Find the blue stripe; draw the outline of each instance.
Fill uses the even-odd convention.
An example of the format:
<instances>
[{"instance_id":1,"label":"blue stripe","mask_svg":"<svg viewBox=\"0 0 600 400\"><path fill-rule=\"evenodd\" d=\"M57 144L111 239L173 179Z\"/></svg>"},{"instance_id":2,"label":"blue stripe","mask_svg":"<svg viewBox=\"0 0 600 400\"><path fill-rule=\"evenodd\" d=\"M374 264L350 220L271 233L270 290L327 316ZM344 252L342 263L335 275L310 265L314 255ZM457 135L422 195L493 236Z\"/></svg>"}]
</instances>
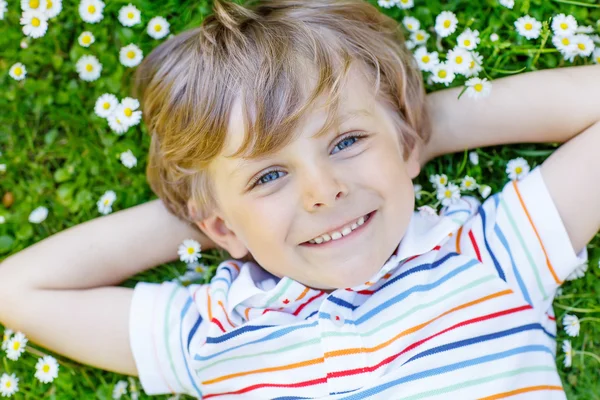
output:
<instances>
[{"instance_id":1,"label":"blue stripe","mask_svg":"<svg viewBox=\"0 0 600 400\"><path fill-rule=\"evenodd\" d=\"M201 316L199 315L198 314L198 318L194 325L190 331L188 337L187 344L187 348L189 352L189 350L191 341L198 328L203 320Z\"/></svg>"},{"instance_id":2,"label":"blue stripe","mask_svg":"<svg viewBox=\"0 0 600 400\"><path fill-rule=\"evenodd\" d=\"M457 209L459 210L454 210L443 214L443 216L447 216L458 213L463 212L469 213L472 211L469 209Z\"/></svg>"},{"instance_id":3,"label":"blue stripe","mask_svg":"<svg viewBox=\"0 0 600 400\"><path fill-rule=\"evenodd\" d=\"M218 336L219 337L207 337L206 343L220 343L228 340L233 337L238 336L244 333L272 327L277 325L243 325L231 331Z\"/></svg>"},{"instance_id":4,"label":"blue stripe","mask_svg":"<svg viewBox=\"0 0 600 400\"><path fill-rule=\"evenodd\" d=\"M485 246L494 264L499 276L502 280L506 282L506 277L502 269L491 248L489 244L486 232L486 214L483 206L479 206L478 211L481 216L482 224L483 237ZM496 203L497 208L497 196L493 196Z\"/></svg>"},{"instance_id":5,"label":"blue stripe","mask_svg":"<svg viewBox=\"0 0 600 400\"><path fill-rule=\"evenodd\" d=\"M415 360L429 355L462 347L495 339L507 336L521 332L534 329L543 330L543 328L539 323L535 323L517 327L502 331L470 338L463 340L450 343L433 348L422 352L412 357L401 365L403 365Z\"/></svg>"},{"instance_id":6,"label":"blue stripe","mask_svg":"<svg viewBox=\"0 0 600 400\"><path fill-rule=\"evenodd\" d=\"M316 310L312 312L309 316L304 319L307 320L309 319L317 313L318 313L318 310Z\"/></svg>"},{"instance_id":7,"label":"blue stripe","mask_svg":"<svg viewBox=\"0 0 600 400\"><path fill-rule=\"evenodd\" d=\"M448 253L448 254L432 263L421 264L409 270L404 272L389 280L383 285L377 289L377 291L381 290L386 287L411 274L422 271L430 270L439 266L445 262L451 257L458 256L458 253Z\"/></svg>"},{"instance_id":8,"label":"blue stripe","mask_svg":"<svg viewBox=\"0 0 600 400\"><path fill-rule=\"evenodd\" d=\"M179 327L180 331L179 338L181 354L187 373L189 380L192 384L199 398L202 398L202 393L199 388L196 384L195 379L192 375L188 364L186 354L184 350L184 346L183 344L181 332L183 332L183 321L187 312L189 308L192 303L192 299L188 298L181 312L180 317L180 322ZM189 348L189 340L188 342L188 350Z\"/></svg>"},{"instance_id":9,"label":"blue stripe","mask_svg":"<svg viewBox=\"0 0 600 400\"><path fill-rule=\"evenodd\" d=\"M346 301L332 295L331 295L326 299L337 305L354 311L358 306L356 306Z\"/></svg>"},{"instance_id":10,"label":"blue stripe","mask_svg":"<svg viewBox=\"0 0 600 400\"><path fill-rule=\"evenodd\" d=\"M451 278L479 263L479 261L475 259L471 259L466 263L450 272L435 282L427 284L416 285L394 297L384 302L371 310L356 320L356 325L362 324L374 316L379 313L385 312L385 309L390 307L407 297L414 292L423 292L435 288Z\"/></svg>"},{"instance_id":11,"label":"blue stripe","mask_svg":"<svg viewBox=\"0 0 600 400\"><path fill-rule=\"evenodd\" d=\"M363 391L352 396L345 397L342 399L363 399L399 385L408 382L461 369L472 366L494 361L511 356L528 352L545 352L554 357L553 353L548 347L541 345L530 345L519 347L505 351L484 356L428 370L423 371L409 375Z\"/></svg>"},{"instance_id":12,"label":"blue stripe","mask_svg":"<svg viewBox=\"0 0 600 400\"><path fill-rule=\"evenodd\" d=\"M499 240L505 248L508 254L511 261L512 267L513 272L518 284L522 294L524 298L528 303L529 305L533 306L533 304L527 289L526 285L525 285L517 267L508 243L506 239L499 226L497 224L495 227L495 232Z\"/></svg>"}]
</instances>

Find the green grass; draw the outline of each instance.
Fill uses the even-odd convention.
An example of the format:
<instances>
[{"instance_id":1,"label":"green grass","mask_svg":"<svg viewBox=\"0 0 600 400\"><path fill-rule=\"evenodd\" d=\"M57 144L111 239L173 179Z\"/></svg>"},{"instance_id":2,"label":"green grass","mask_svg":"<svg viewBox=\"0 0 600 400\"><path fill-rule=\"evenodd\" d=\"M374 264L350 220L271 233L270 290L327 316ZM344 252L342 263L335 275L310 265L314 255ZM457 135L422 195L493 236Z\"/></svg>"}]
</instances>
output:
<instances>
[{"instance_id":1,"label":"green grass","mask_svg":"<svg viewBox=\"0 0 600 400\"><path fill-rule=\"evenodd\" d=\"M97 24L83 23L74 4L64 2L62 14L50 21L47 35L38 39L25 39L29 46L24 50L18 45L24 37L19 24L20 10L17 0L10 0L8 13L0 24L0 162L6 164L8 170L0 175L0 196L10 191L15 199L10 209L0 204L0 214L8 220L0 226L0 260L50 235L99 216L96 202L106 190L114 190L118 196L112 211L122 210L155 198L146 182L144 174L149 138L143 124L132 128L123 136L116 136L93 111L95 100L105 92L113 93L120 99L127 96L134 68L126 68L118 62L118 48L134 42L147 54L162 41L150 38L145 32L145 25L151 17L161 15L171 23L171 32L176 34L199 24L211 10L211 3L204 0L153 2L142 0L131 0L142 12L142 24L126 29L117 20L118 9L131 1L114 0L107 3L102 21ZM526 13L544 22L560 12L574 15L580 25L592 25L598 31L596 21L600 19L600 8L596 0L517 0L513 11L502 7L494 0L415 0L415 8L405 11L395 8L381 11L399 20L405 15L415 15L431 34L427 46L430 51L434 49L436 36L432 29L436 15L444 9L457 13L459 24L457 32L442 41L443 54L455 44L456 36L466 27L480 30L481 43L476 50L484 57L485 71L479 77L498 78L514 73L572 65L591 64L591 59L576 58L573 63L566 63L550 42L540 39L528 41L516 34L513 22ZM565 284L554 304L559 329L557 366L569 399L600 399L600 269L598 265L600 240L596 237L588 247L590 262L587 274L582 278ZM30 343L27 352L17 361L8 360L1 352L0 372L15 373L19 378L20 389L15 398L24 399L112 398L114 384L125 377L79 364ZM555 145L498 146L479 151L480 162L477 167L465 161L466 153L440 157L428 164L419 179L425 190L432 190L426 176L435 173L446 173L450 179L457 180L467 174L499 191L508 180L504 170L508 160L521 156L527 159L532 168L540 163L555 149ZM571 368L563 368L562 340L568 338L560 321L567 312L583 318L580 336L571 339L576 353ZM185 271L184 263L171 263L128 279L123 285L133 287L137 281L159 282L173 278ZM60 364L59 377L45 385L33 377L34 367L41 352L55 356ZM93 82L81 81L75 70L75 62L83 54L94 54L103 65L101 78ZM28 69L26 81L18 82L9 77L8 70L14 62L23 62ZM41 224L32 224L27 221L30 211L41 205L48 207L50 216ZM121 165L117 155L130 148L138 159L138 165L130 170ZM92 30L97 42L89 48L79 46L77 38L83 30ZM215 251L210 253L213 270L224 254ZM499 41L491 42L488 36L495 31L500 37ZM451 86L463 85L465 78L457 78ZM441 85L429 85L428 91L442 89ZM424 196L419 205L430 203L430 197ZM154 396L160 399L170 396Z\"/></svg>"}]
</instances>

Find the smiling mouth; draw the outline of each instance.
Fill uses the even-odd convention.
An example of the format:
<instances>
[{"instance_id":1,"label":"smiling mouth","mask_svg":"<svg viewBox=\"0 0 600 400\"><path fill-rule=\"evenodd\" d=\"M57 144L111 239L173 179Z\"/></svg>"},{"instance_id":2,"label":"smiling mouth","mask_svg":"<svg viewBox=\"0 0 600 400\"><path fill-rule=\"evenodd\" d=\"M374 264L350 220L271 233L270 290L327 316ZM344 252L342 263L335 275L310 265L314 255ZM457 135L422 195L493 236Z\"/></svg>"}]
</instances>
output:
<instances>
[{"instance_id":1,"label":"smiling mouth","mask_svg":"<svg viewBox=\"0 0 600 400\"><path fill-rule=\"evenodd\" d=\"M302 243L300 245L314 247L328 247L333 244L341 241L348 236L353 237L364 230L364 228L371 220L377 210L375 210L358 219L353 223L346 226L341 230L322 235L314 239Z\"/></svg>"}]
</instances>

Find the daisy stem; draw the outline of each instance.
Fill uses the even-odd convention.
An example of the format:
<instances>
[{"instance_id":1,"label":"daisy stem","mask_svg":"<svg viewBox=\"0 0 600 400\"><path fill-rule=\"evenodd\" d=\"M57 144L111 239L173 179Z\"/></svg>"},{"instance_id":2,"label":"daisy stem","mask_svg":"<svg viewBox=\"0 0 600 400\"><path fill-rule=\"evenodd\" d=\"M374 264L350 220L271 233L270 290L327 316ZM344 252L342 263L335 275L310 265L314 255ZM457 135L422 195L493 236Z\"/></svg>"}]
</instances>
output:
<instances>
[{"instance_id":1,"label":"daisy stem","mask_svg":"<svg viewBox=\"0 0 600 400\"><path fill-rule=\"evenodd\" d=\"M583 3L575 1L569 0L552 0L556 2L568 4L581 6L588 7L596 8L600 8L600 5L593 4L587 3Z\"/></svg>"},{"instance_id":2,"label":"daisy stem","mask_svg":"<svg viewBox=\"0 0 600 400\"><path fill-rule=\"evenodd\" d=\"M27 345L25 348L25 351L38 356L39 357L44 357L49 355L47 354L46 354L32 347ZM68 366L71 368L75 369L79 368L75 365L61 360L60 362L57 360L58 363L63 365Z\"/></svg>"},{"instance_id":3,"label":"daisy stem","mask_svg":"<svg viewBox=\"0 0 600 400\"><path fill-rule=\"evenodd\" d=\"M599 356L596 354L590 352L578 350L573 350L574 355L575 354L578 354L590 356L600 363L600 356Z\"/></svg>"},{"instance_id":4,"label":"daisy stem","mask_svg":"<svg viewBox=\"0 0 600 400\"><path fill-rule=\"evenodd\" d=\"M586 318L579 319L579 321L580 323L584 321L591 321L600 322L600 318L590 317L584 317Z\"/></svg>"},{"instance_id":5,"label":"daisy stem","mask_svg":"<svg viewBox=\"0 0 600 400\"><path fill-rule=\"evenodd\" d=\"M547 28L547 24L545 21L545 27L541 42L540 47L534 58L532 62L532 66L535 66L538 59L541 54L542 50L544 50L545 45L550 34L550 32Z\"/></svg>"},{"instance_id":6,"label":"daisy stem","mask_svg":"<svg viewBox=\"0 0 600 400\"><path fill-rule=\"evenodd\" d=\"M571 307L563 305L557 303L554 305L558 308L568 311L572 311L582 313L596 313L600 312L600 308L587 309L585 308L579 308Z\"/></svg>"}]
</instances>

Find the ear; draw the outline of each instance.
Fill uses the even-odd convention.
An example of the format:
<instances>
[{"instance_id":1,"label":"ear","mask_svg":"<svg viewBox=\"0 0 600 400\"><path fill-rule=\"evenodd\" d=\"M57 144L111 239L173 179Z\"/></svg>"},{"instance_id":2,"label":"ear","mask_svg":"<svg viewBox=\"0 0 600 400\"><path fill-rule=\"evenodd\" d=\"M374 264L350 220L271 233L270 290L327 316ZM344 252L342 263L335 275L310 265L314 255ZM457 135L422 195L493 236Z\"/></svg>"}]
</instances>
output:
<instances>
[{"instance_id":1,"label":"ear","mask_svg":"<svg viewBox=\"0 0 600 400\"><path fill-rule=\"evenodd\" d=\"M205 218L194 222L201 230L205 234L218 246L226 250L233 258L240 259L246 256L249 252L245 245L232 229L219 211L218 209L212 212ZM188 209L191 215L197 215L196 210L190 199L188 202Z\"/></svg>"}]
</instances>

